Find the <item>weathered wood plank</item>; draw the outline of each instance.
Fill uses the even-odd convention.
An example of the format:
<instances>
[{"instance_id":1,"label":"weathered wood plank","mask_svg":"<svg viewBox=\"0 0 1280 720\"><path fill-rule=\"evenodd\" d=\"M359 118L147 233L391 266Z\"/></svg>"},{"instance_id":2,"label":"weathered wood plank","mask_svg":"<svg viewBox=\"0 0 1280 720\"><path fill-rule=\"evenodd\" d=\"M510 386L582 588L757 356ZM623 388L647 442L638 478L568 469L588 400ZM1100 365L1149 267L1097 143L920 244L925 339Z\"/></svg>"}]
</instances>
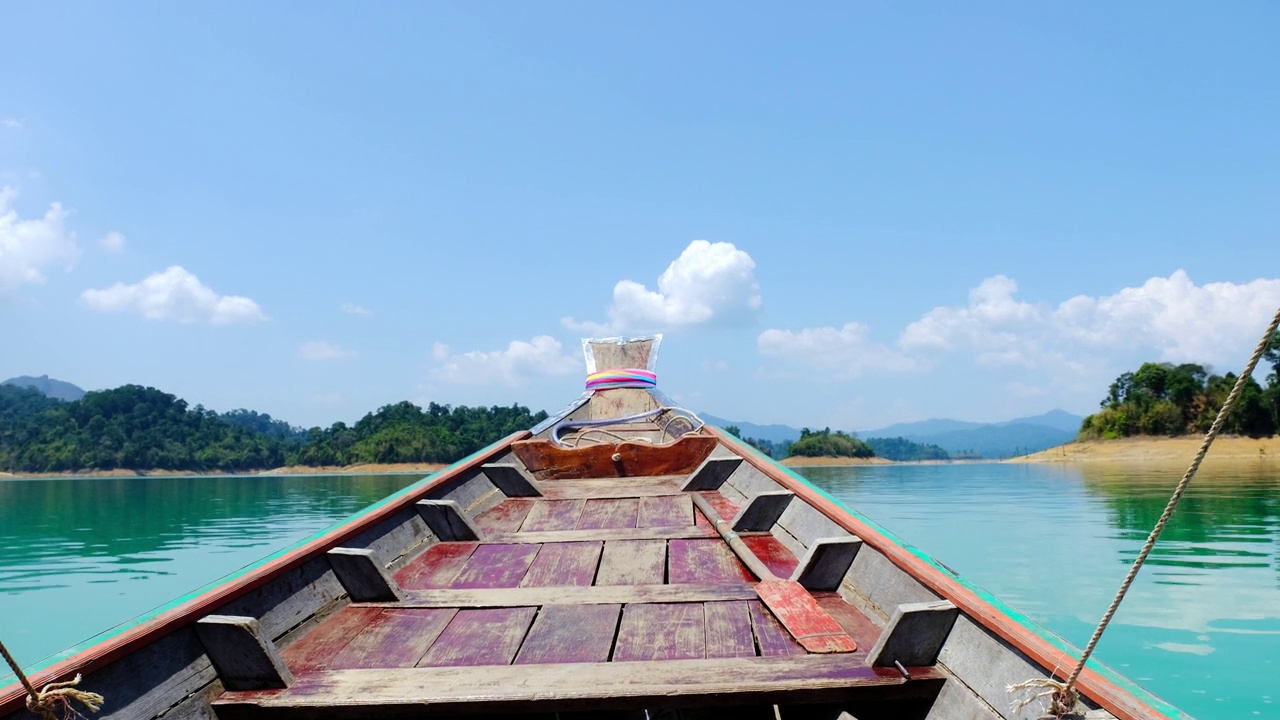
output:
<instances>
[{"instance_id":1,"label":"weathered wood plank","mask_svg":"<svg viewBox=\"0 0 1280 720\"><path fill-rule=\"evenodd\" d=\"M761 657L808 655L807 651L789 634L762 603L758 601L748 602L752 624Z\"/></svg>"},{"instance_id":2,"label":"weathered wood plank","mask_svg":"<svg viewBox=\"0 0 1280 720\"><path fill-rule=\"evenodd\" d=\"M536 613L535 607L513 607L507 608L473 609L460 610L418 664L422 667L489 665L507 665L511 663Z\"/></svg>"},{"instance_id":3,"label":"weathered wood plank","mask_svg":"<svg viewBox=\"0 0 1280 720\"><path fill-rule=\"evenodd\" d=\"M226 720L268 716L276 720L324 717L336 720L446 716L455 713L504 713L668 707L685 707L857 701L865 702L936 696L945 675L932 668L911 669L913 679L908 682L899 674L849 663L846 656L816 656L607 663L551 664L500 667L330 671L303 678L287 691L227 694L217 701L218 715Z\"/></svg>"},{"instance_id":4,"label":"weathered wood plank","mask_svg":"<svg viewBox=\"0 0 1280 720\"><path fill-rule=\"evenodd\" d=\"M578 521L577 529L582 530L613 529L627 529L636 527L640 502L639 498L594 498L586 501L585 507Z\"/></svg>"},{"instance_id":5,"label":"weathered wood plank","mask_svg":"<svg viewBox=\"0 0 1280 720\"><path fill-rule=\"evenodd\" d=\"M602 541L586 542L551 543L542 546L521 583L524 587L575 586L590 586L595 576L603 545Z\"/></svg>"},{"instance_id":6,"label":"weathered wood plank","mask_svg":"<svg viewBox=\"0 0 1280 720\"><path fill-rule=\"evenodd\" d=\"M439 543L430 547L411 563L407 565L393 576L402 589L408 590L449 587L454 579L466 564L478 545L476 542L456 543Z\"/></svg>"},{"instance_id":7,"label":"weathered wood plank","mask_svg":"<svg viewBox=\"0 0 1280 720\"><path fill-rule=\"evenodd\" d=\"M489 510L477 516L474 520L475 524L487 535L487 539L492 540L489 536L493 534L512 533L519 531L530 510L536 501L532 498L522 497L507 499Z\"/></svg>"},{"instance_id":8,"label":"weathered wood plank","mask_svg":"<svg viewBox=\"0 0 1280 720\"><path fill-rule=\"evenodd\" d=\"M482 538L483 532L475 525L456 501L450 500L420 500L415 506L423 519L437 537L446 542L467 541L474 541Z\"/></svg>"},{"instance_id":9,"label":"weathered wood plank","mask_svg":"<svg viewBox=\"0 0 1280 720\"><path fill-rule=\"evenodd\" d=\"M542 607L513 664L593 662L606 662L609 658L621 608L621 604L577 605L555 604Z\"/></svg>"},{"instance_id":10,"label":"weathered wood plank","mask_svg":"<svg viewBox=\"0 0 1280 720\"><path fill-rule=\"evenodd\" d=\"M694 525L692 501L686 493L682 495L672 495L640 498L637 527L685 527Z\"/></svg>"},{"instance_id":11,"label":"weathered wood plank","mask_svg":"<svg viewBox=\"0 0 1280 720\"><path fill-rule=\"evenodd\" d=\"M881 636L868 653L868 663L875 667L890 667L897 663L914 666L934 664L942 647L950 633L959 612L955 605L948 601L934 601L936 602L904 604L898 606Z\"/></svg>"},{"instance_id":12,"label":"weathered wood plank","mask_svg":"<svg viewBox=\"0 0 1280 720\"><path fill-rule=\"evenodd\" d=\"M505 495L509 497L536 497L541 495L541 491L533 477L518 463L489 463L481 466L481 470L496 487Z\"/></svg>"},{"instance_id":13,"label":"weathered wood plank","mask_svg":"<svg viewBox=\"0 0 1280 720\"><path fill-rule=\"evenodd\" d=\"M735 517L738 513L740 508L739 504L717 491L708 491L700 493L702 497L706 500L717 513L721 519L727 519Z\"/></svg>"},{"instance_id":14,"label":"weathered wood plank","mask_svg":"<svg viewBox=\"0 0 1280 720\"><path fill-rule=\"evenodd\" d=\"M881 634L881 627L860 611L842 599L836 592L816 592L814 596L819 605L852 637L859 647L858 653L862 653L864 648L871 648Z\"/></svg>"},{"instance_id":15,"label":"weathered wood plank","mask_svg":"<svg viewBox=\"0 0 1280 720\"><path fill-rule=\"evenodd\" d=\"M594 586L530 587L481 589L444 589L411 591L406 593L406 598L394 604L381 604L358 607L496 607L539 606L553 604L599 604L665 602L696 602L759 599L753 586L743 582L706 585L666 585L662 584Z\"/></svg>"},{"instance_id":16,"label":"weathered wood plank","mask_svg":"<svg viewBox=\"0 0 1280 720\"><path fill-rule=\"evenodd\" d=\"M811 594L796 582L787 580L764 580L756 585L756 591L769 609L789 633L810 653L848 653L857 649L856 644L836 621L820 607Z\"/></svg>"},{"instance_id":17,"label":"weathered wood plank","mask_svg":"<svg viewBox=\"0 0 1280 720\"><path fill-rule=\"evenodd\" d=\"M553 531L562 531L574 529L585 506L585 500L539 500L534 503L521 527L521 531L526 532Z\"/></svg>"},{"instance_id":18,"label":"weathered wood plank","mask_svg":"<svg viewBox=\"0 0 1280 720\"><path fill-rule=\"evenodd\" d=\"M471 555L466 564L450 584L451 588L492 588L515 587L519 585L540 548L540 545L520 544L481 544Z\"/></svg>"},{"instance_id":19,"label":"weathered wood plank","mask_svg":"<svg viewBox=\"0 0 1280 720\"><path fill-rule=\"evenodd\" d=\"M721 489L727 486L731 487L745 496L749 497L757 493L773 491L781 489L781 485L749 463L744 463L728 477Z\"/></svg>"},{"instance_id":20,"label":"weathered wood plank","mask_svg":"<svg viewBox=\"0 0 1280 720\"><path fill-rule=\"evenodd\" d=\"M654 660L702 659L705 655L705 623L703 607L698 603L656 603L652 604L629 604L624 608L613 657L615 662Z\"/></svg>"},{"instance_id":21,"label":"weathered wood plank","mask_svg":"<svg viewBox=\"0 0 1280 720\"><path fill-rule=\"evenodd\" d=\"M779 577L789 577L798 565L798 561L796 557L790 550L771 535L744 535L740 537L746 546L773 574Z\"/></svg>"},{"instance_id":22,"label":"weathered wood plank","mask_svg":"<svg viewBox=\"0 0 1280 720\"><path fill-rule=\"evenodd\" d=\"M869 614L876 613L884 622L899 604L937 601L939 597L906 572L895 565L878 551L864 546L857 554L845 579L845 585L852 587L856 594L848 599Z\"/></svg>"},{"instance_id":23,"label":"weathered wood plank","mask_svg":"<svg viewBox=\"0 0 1280 720\"><path fill-rule=\"evenodd\" d=\"M790 490L776 490L758 492L750 496L746 504L742 506L737 515L732 517L730 525L736 532L755 531L767 531L776 523L795 496Z\"/></svg>"},{"instance_id":24,"label":"weathered wood plank","mask_svg":"<svg viewBox=\"0 0 1280 720\"><path fill-rule=\"evenodd\" d=\"M737 456L717 457L714 452L692 473L682 489L686 491L716 491L734 471L743 463L743 459Z\"/></svg>"},{"instance_id":25,"label":"weathered wood plank","mask_svg":"<svg viewBox=\"0 0 1280 720\"><path fill-rule=\"evenodd\" d=\"M434 539L429 528L418 513L411 507L405 507L391 517L365 530L344 542L344 546L371 550L378 564L393 571L397 570L412 559L417 549Z\"/></svg>"},{"instance_id":26,"label":"weathered wood plank","mask_svg":"<svg viewBox=\"0 0 1280 720\"><path fill-rule=\"evenodd\" d=\"M371 623L345 646L332 660L330 667L334 669L367 668L397 668L414 667L453 618L457 611L453 609L398 609L388 608L375 617Z\"/></svg>"},{"instance_id":27,"label":"weathered wood plank","mask_svg":"<svg viewBox=\"0 0 1280 720\"><path fill-rule=\"evenodd\" d=\"M218 614L256 617L265 636L275 641L295 627L322 610L329 607L346 593L324 556L316 556L298 567L218 608Z\"/></svg>"},{"instance_id":28,"label":"weathered wood plank","mask_svg":"<svg viewBox=\"0 0 1280 720\"><path fill-rule=\"evenodd\" d=\"M604 541L621 540L701 538L718 537L718 533L713 527L688 525L684 527L630 528L590 530L574 530L535 532L528 532L493 534L486 541L491 543L550 543L600 540Z\"/></svg>"},{"instance_id":29,"label":"weathered wood plank","mask_svg":"<svg viewBox=\"0 0 1280 720\"><path fill-rule=\"evenodd\" d=\"M293 682L294 677L270 639L265 637L256 619L242 616L209 615L195 622L195 630L221 681L226 688L234 690L285 688Z\"/></svg>"},{"instance_id":30,"label":"weathered wood plank","mask_svg":"<svg viewBox=\"0 0 1280 720\"><path fill-rule=\"evenodd\" d=\"M602 479L568 479L545 483L543 487L544 499L583 499L636 498L650 496L676 494L680 492L682 476L654 476L652 477L631 477L621 480L616 478Z\"/></svg>"},{"instance_id":31,"label":"weathered wood plank","mask_svg":"<svg viewBox=\"0 0 1280 720\"><path fill-rule=\"evenodd\" d=\"M560 447L546 440L513 441L511 448L538 481L547 481L546 489L550 489L550 480L580 478L607 478L664 475L685 475L696 469L711 452L718 442L714 437L698 434L690 434L670 443L660 446L648 443L629 441L569 448Z\"/></svg>"},{"instance_id":32,"label":"weathered wood plank","mask_svg":"<svg viewBox=\"0 0 1280 720\"><path fill-rule=\"evenodd\" d=\"M850 534L814 507L805 502L793 502L788 505L778 520L778 524L785 528L791 534L807 547L819 538L845 536Z\"/></svg>"},{"instance_id":33,"label":"weathered wood plank","mask_svg":"<svg viewBox=\"0 0 1280 720\"><path fill-rule=\"evenodd\" d=\"M810 544L794 572L790 574L791 578L810 590L834 590L838 588L848 572L863 543L860 539L853 536L830 538L818 538Z\"/></svg>"},{"instance_id":34,"label":"weathered wood plank","mask_svg":"<svg viewBox=\"0 0 1280 720\"><path fill-rule=\"evenodd\" d=\"M377 608L348 606L337 612L283 651L281 655L288 667L296 674L328 668L331 660L382 611Z\"/></svg>"},{"instance_id":35,"label":"weathered wood plank","mask_svg":"<svg viewBox=\"0 0 1280 720\"><path fill-rule=\"evenodd\" d=\"M1037 720L1043 713L1043 703L1033 703L1016 713L1011 710L1012 697L1007 690L1008 685L1048 676L1044 669L1033 663L1024 654L961 614L955 622L952 631L938 656L938 663L949 670L988 705L995 708L1008 720Z\"/></svg>"},{"instance_id":36,"label":"weathered wood plank","mask_svg":"<svg viewBox=\"0 0 1280 720\"><path fill-rule=\"evenodd\" d=\"M660 585L664 582L667 547L666 541L661 539L643 539L639 540L609 540L605 542L602 556L595 581L597 586L632 585Z\"/></svg>"},{"instance_id":37,"label":"weathered wood plank","mask_svg":"<svg viewBox=\"0 0 1280 720\"><path fill-rule=\"evenodd\" d=\"M329 550L327 554L330 564L339 580L354 602L363 602L394 601L400 597L400 590L396 583L381 565L377 564L372 550L340 547Z\"/></svg>"},{"instance_id":38,"label":"weathered wood plank","mask_svg":"<svg viewBox=\"0 0 1280 720\"><path fill-rule=\"evenodd\" d=\"M754 579L726 544L718 538L709 539L671 540L668 544L668 582L672 584L690 584L729 583L737 581L750 581Z\"/></svg>"},{"instance_id":39,"label":"weathered wood plank","mask_svg":"<svg viewBox=\"0 0 1280 720\"><path fill-rule=\"evenodd\" d=\"M748 601L722 601L704 603L706 658L756 657L756 648L749 610Z\"/></svg>"}]
</instances>

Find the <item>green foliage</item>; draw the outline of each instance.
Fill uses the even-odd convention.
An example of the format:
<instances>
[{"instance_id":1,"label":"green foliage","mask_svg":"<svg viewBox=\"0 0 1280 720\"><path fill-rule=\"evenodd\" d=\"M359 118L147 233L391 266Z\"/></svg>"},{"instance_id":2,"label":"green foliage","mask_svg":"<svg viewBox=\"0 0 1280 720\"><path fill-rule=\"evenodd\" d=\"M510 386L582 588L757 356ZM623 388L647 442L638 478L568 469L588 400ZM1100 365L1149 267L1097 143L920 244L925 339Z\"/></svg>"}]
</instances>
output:
<instances>
[{"instance_id":1,"label":"green foliage","mask_svg":"<svg viewBox=\"0 0 1280 720\"><path fill-rule=\"evenodd\" d=\"M776 443L770 440L748 437L744 437L740 428L735 425L729 425L722 428L726 431L763 453L771 457L777 457L789 447L791 443Z\"/></svg>"},{"instance_id":2,"label":"green foliage","mask_svg":"<svg viewBox=\"0 0 1280 720\"><path fill-rule=\"evenodd\" d=\"M832 432L829 427L821 431L814 432L805 427L801 432L801 438L793 443L788 450L788 456L823 457L823 456L864 458L875 457L875 452L868 445L850 434L838 431Z\"/></svg>"},{"instance_id":3,"label":"green foliage","mask_svg":"<svg viewBox=\"0 0 1280 720\"><path fill-rule=\"evenodd\" d=\"M899 462L933 460L950 460L950 455L942 447L932 444L923 444L914 442L901 437L893 438L868 438L864 441L872 450L876 456Z\"/></svg>"}]
</instances>

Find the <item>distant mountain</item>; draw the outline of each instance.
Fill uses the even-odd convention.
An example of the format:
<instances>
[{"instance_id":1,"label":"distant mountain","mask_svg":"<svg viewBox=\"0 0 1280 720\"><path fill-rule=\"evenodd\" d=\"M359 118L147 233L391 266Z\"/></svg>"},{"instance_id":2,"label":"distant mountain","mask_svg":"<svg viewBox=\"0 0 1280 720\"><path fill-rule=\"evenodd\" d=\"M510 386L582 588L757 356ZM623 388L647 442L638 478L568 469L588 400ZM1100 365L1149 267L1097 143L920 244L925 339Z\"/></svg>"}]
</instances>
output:
<instances>
[{"instance_id":1,"label":"distant mountain","mask_svg":"<svg viewBox=\"0 0 1280 720\"><path fill-rule=\"evenodd\" d=\"M917 436L931 436L960 431L970 430L985 427L985 423L970 422L947 419L930 419L928 420L897 424L874 430L858 431L858 437L883 437L887 438L900 437L915 440Z\"/></svg>"},{"instance_id":2,"label":"distant mountain","mask_svg":"<svg viewBox=\"0 0 1280 720\"><path fill-rule=\"evenodd\" d=\"M800 438L800 430L786 425L777 424L761 425L744 421L737 421L729 420L705 413L700 413L700 417L706 422L722 428L729 425L735 425L740 428L744 436L768 441L776 443L793 442Z\"/></svg>"},{"instance_id":3,"label":"distant mountain","mask_svg":"<svg viewBox=\"0 0 1280 720\"><path fill-rule=\"evenodd\" d=\"M19 376L0 382L0 385L11 385L35 389L50 398L68 402L76 401L84 397L86 391L75 385L67 382L49 378L46 374L39 377L25 376Z\"/></svg>"},{"instance_id":4,"label":"distant mountain","mask_svg":"<svg viewBox=\"0 0 1280 720\"><path fill-rule=\"evenodd\" d=\"M1055 409L1041 415L1014 419L998 425L1022 424L1044 426L1070 432L1073 436L1079 432L1084 417L1068 413L1059 409Z\"/></svg>"}]
</instances>

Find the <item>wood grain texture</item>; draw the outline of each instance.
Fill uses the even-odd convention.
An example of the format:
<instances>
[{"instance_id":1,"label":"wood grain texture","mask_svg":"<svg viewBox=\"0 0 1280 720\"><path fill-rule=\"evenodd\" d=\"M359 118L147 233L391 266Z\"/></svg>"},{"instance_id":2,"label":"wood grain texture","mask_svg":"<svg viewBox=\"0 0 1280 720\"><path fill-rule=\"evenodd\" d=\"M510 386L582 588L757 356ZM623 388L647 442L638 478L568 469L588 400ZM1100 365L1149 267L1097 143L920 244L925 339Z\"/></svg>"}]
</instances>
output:
<instances>
[{"instance_id":1,"label":"wood grain texture","mask_svg":"<svg viewBox=\"0 0 1280 720\"><path fill-rule=\"evenodd\" d=\"M735 517L738 513L741 505L717 491L708 491L700 493L702 497L706 500L721 518L726 520Z\"/></svg>"},{"instance_id":2,"label":"wood grain texture","mask_svg":"<svg viewBox=\"0 0 1280 720\"><path fill-rule=\"evenodd\" d=\"M746 504L742 506L737 515L723 518L730 521L730 526L737 532L756 531L767 531L775 524L794 498L794 494L787 490L775 489L755 493L749 496Z\"/></svg>"},{"instance_id":3,"label":"wood grain texture","mask_svg":"<svg viewBox=\"0 0 1280 720\"><path fill-rule=\"evenodd\" d=\"M678 494L681 490L680 486L683 476L677 475L665 475L649 477L628 477L624 481L616 478L598 479L563 479L543 485L544 499L585 499L636 498L648 496Z\"/></svg>"},{"instance_id":4,"label":"wood grain texture","mask_svg":"<svg viewBox=\"0 0 1280 720\"><path fill-rule=\"evenodd\" d=\"M256 619L242 616L209 615L195 623L195 631L217 671L219 679L227 689L242 690L285 688L293 682L293 675L271 641L264 636Z\"/></svg>"},{"instance_id":5,"label":"wood grain texture","mask_svg":"<svg viewBox=\"0 0 1280 720\"><path fill-rule=\"evenodd\" d=\"M760 655L764 657L807 655L807 651L792 637L762 603L758 601L751 601L748 605Z\"/></svg>"},{"instance_id":6,"label":"wood grain texture","mask_svg":"<svg viewBox=\"0 0 1280 720\"><path fill-rule=\"evenodd\" d=\"M393 605L374 605L358 607L453 607L457 608L535 606L554 604L610 604L666 602L699 602L729 600L753 600L758 598L753 586L743 582L729 584L707 585L622 585L579 587L572 586L535 588L531 587L484 589L451 589L414 591L407 593L405 599Z\"/></svg>"},{"instance_id":7,"label":"wood grain texture","mask_svg":"<svg viewBox=\"0 0 1280 720\"><path fill-rule=\"evenodd\" d=\"M484 544L477 547L468 559L465 565L448 586L454 588L492 588L515 587L519 585L541 546L522 544Z\"/></svg>"},{"instance_id":8,"label":"wood grain texture","mask_svg":"<svg viewBox=\"0 0 1280 720\"><path fill-rule=\"evenodd\" d=\"M904 604L898 607L883 632L868 653L868 664L877 667L889 667L898 662L905 665L935 665L940 650L950 633L958 615L958 609L947 600L927 603Z\"/></svg>"},{"instance_id":9,"label":"wood grain texture","mask_svg":"<svg viewBox=\"0 0 1280 720\"><path fill-rule=\"evenodd\" d=\"M702 659L705 654L705 619L701 603L656 603L652 604L630 604L624 608L613 657L615 662L651 660L669 660Z\"/></svg>"},{"instance_id":10,"label":"wood grain texture","mask_svg":"<svg viewBox=\"0 0 1280 720\"><path fill-rule=\"evenodd\" d=\"M743 463L743 459L735 456L725 457L719 457L713 452L690 476L682 489L688 491L712 491L718 489L733 472ZM723 450L719 446L716 450Z\"/></svg>"},{"instance_id":11,"label":"wood grain texture","mask_svg":"<svg viewBox=\"0 0 1280 720\"><path fill-rule=\"evenodd\" d=\"M455 500L420 500L415 506L432 533L443 541L474 541L480 539L483 533L470 519L461 505Z\"/></svg>"},{"instance_id":12,"label":"wood grain texture","mask_svg":"<svg viewBox=\"0 0 1280 720\"><path fill-rule=\"evenodd\" d=\"M538 480L549 480L571 478L600 478L666 475L687 475L703 462L717 444L715 438L699 434L691 434L665 445L657 445L629 441L612 444L599 444L573 448L562 448L546 440L519 441L512 444L513 451ZM617 462L611 459L616 455L621 456Z\"/></svg>"},{"instance_id":13,"label":"wood grain texture","mask_svg":"<svg viewBox=\"0 0 1280 720\"><path fill-rule=\"evenodd\" d=\"M577 524L577 529L582 530L635 528L640 504L639 498L596 498L587 500Z\"/></svg>"},{"instance_id":14,"label":"wood grain texture","mask_svg":"<svg viewBox=\"0 0 1280 720\"><path fill-rule=\"evenodd\" d=\"M475 524L487 535L495 533L510 533L517 532L526 518L535 501L533 498L521 497L519 498L510 498L474 518Z\"/></svg>"},{"instance_id":15,"label":"wood grain texture","mask_svg":"<svg viewBox=\"0 0 1280 720\"><path fill-rule=\"evenodd\" d=\"M575 528L585 506L585 500L539 500L534 503L521 527L521 532L558 531L571 530Z\"/></svg>"},{"instance_id":16,"label":"wood grain texture","mask_svg":"<svg viewBox=\"0 0 1280 720\"><path fill-rule=\"evenodd\" d=\"M499 491L509 497L536 497L542 495L535 480L517 463L488 463L481 466L481 470Z\"/></svg>"},{"instance_id":17,"label":"wood grain texture","mask_svg":"<svg viewBox=\"0 0 1280 720\"><path fill-rule=\"evenodd\" d=\"M664 583L666 567L667 541L659 539L643 539L639 540L610 540L605 542L595 582L599 586L634 585L660 585Z\"/></svg>"},{"instance_id":18,"label":"wood grain texture","mask_svg":"<svg viewBox=\"0 0 1280 720\"><path fill-rule=\"evenodd\" d=\"M749 610L749 605L747 601L704 602L706 658L756 657L756 648Z\"/></svg>"},{"instance_id":19,"label":"wood grain texture","mask_svg":"<svg viewBox=\"0 0 1280 720\"><path fill-rule=\"evenodd\" d=\"M637 527L686 527L694 525L693 514L693 508L689 495L682 494L641 498L639 502L639 511L637 521Z\"/></svg>"},{"instance_id":20,"label":"wood grain texture","mask_svg":"<svg viewBox=\"0 0 1280 720\"><path fill-rule=\"evenodd\" d=\"M372 550L340 547L330 550L326 555L335 574L354 602L394 601L400 597L400 589L384 568L376 562Z\"/></svg>"},{"instance_id":21,"label":"wood grain texture","mask_svg":"<svg viewBox=\"0 0 1280 720\"><path fill-rule=\"evenodd\" d=\"M764 603L789 633L810 653L848 653L857 649L856 644L836 621L822 608L808 591L796 582L788 580L763 580L756 585L756 590Z\"/></svg>"},{"instance_id":22,"label":"wood grain texture","mask_svg":"<svg viewBox=\"0 0 1280 720\"><path fill-rule=\"evenodd\" d=\"M670 540L668 544L668 582L674 584L687 584L728 583L738 581L753 581L753 577L721 539Z\"/></svg>"},{"instance_id":23,"label":"wood grain texture","mask_svg":"<svg viewBox=\"0 0 1280 720\"><path fill-rule=\"evenodd\" d=\"M603 542L585 542L549 543L542 546L521 583L523 587L580 586L590 586L595 576L597 566L600 560Z\"/></svg>"},{"instance_id":24,"label":"wood grain texture","mask_svg":"<svg viewBox=\"0 0 1280 720\"><path fill-rule=\"evenodd\" d=\"M874 645L881 633L881 627L863 613L845 601L836 592L815 592L814 596L819 605L852 637L859 647L859 652Z\"/></svg>"},{"instance_id":25,"label":"wood grain texture","mask_svg":"<svg viewBox=\"0 0 1280 720\"><path fill-rule=\"evenodd\" d=\"M578 605L555 604L542 606L515 660L515 664L590 662L606 662L609 657L622 606L618 604Z\"/></svg>"},{"instance_id":26,"label":"wood grain texture","mask_svg":"<svg viewBox=\"0 0 1280 720\"><path fill-rule=\"evenodd\" d=\"M775 576L785 578L790 576L798 565L798 561L795 555L784 545L771 535L742 535L742 541L747 547Z\"/></svg>"},{"instance_id":27,"label":"wood grain texture","mask_svg":"<svg viewBox=\"0 0 1280 720\"><path fill-rule=\"evenodd\" d=\"M511 663L535 616L536 608L530 607L474 609L459 610L420 662L420 667L494 665L507 665Z\"/></svg>"},{"instance_id":28,"label":"wood grain texture","mask_svg":"<svg viewBox=\"0 0 1280 720\"><path fill-rule=\"evenodd\" d=\"M395 668L414 667L457 613L455 609L384 609L333 658L329 666L334 669L355 668Z\"/></svg>"},{"instance_id":29,"label":"wood grain texture","mask_svg":"<svg viewBox=\"0 0 1280 720\"><path fill-rule=\"evenodd\" d=\"M813 541L806 550L791 578L811 590L836 590L848 574L854 560L862 545L861 539L851 536L829 538L819 538Z\"/></svg>"},{"instance_id":30,"label":"wood grain texture","mask_svg":"<svg viewBox=\"0 0 1280 720\"><path fill-rule=\"evenodd\" d=\"M417 558L393 575L400 588L407 590L449 587L453 580L467 563L478 544L474 542L466 543L439 543L430 547Z\"/></svg>"},{"instance_id":31,"label":"wood grain texture","mask_svg":"<svg viewBox=\"0 0 1280 720\"><path fill-rule=\"evenodd\" d=\"M329 668L331 660L382 612L379 608L348 606L335 613L283 651L281 655L288 667L296 674Z\"/></svg>"},{"instance_id":32,"label":"wood grain texture","mask_svg":"<svg viewBox=\"0 0 1280 720\"><path fill-rule=\"evenodd\" d=\"M709 526L699 526L690 525L683 527L634 528L507 533L495 534L487 540L491 543L548 543L603 540L601 541L654 539L665 540L669 539L719 537L717 531Z\"/></svg>"}]
</instances>

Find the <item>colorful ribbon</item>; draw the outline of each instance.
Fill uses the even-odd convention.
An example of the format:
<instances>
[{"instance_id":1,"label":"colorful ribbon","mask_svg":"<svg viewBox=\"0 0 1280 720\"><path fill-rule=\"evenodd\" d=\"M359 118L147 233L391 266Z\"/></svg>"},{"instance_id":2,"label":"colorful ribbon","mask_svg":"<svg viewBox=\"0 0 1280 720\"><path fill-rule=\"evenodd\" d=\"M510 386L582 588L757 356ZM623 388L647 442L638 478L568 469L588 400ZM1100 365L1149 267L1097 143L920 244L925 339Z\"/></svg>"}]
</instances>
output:
<instances>
[{"instance_id":1,"label":"colorful ribbon","mask_svg":"<svg viewBox=\"0 0 1280 720\"><path fill-rule=\"evenodd\" d=\"M625 369L611 369L589 374L586 379L585 387L587 391L593 391L618 388L649 388L656 387L656 373L642 369L629 368Z\"/></svg>"}]
</instances>

